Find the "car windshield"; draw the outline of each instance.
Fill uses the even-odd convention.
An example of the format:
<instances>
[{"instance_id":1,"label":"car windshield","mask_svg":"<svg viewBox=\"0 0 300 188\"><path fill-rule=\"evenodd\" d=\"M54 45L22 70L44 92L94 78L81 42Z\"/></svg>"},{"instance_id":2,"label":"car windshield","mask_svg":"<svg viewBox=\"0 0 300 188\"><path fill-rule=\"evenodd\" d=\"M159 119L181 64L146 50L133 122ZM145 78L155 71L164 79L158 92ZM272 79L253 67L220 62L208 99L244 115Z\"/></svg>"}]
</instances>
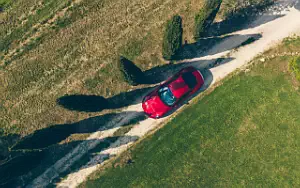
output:
<instances>
[{"instance_id":1,"label":"car windshield","mask_svg":"<svg viewBox=\"0 0 300 188\"><path fill-rule=\"evenodd\" d=\"M160 88L158 92L159 96L164 103L169 106L171 106L176 102L176 98L175 97L171 91L170 88L165 86L165 87Z\"/></svg>"}]
</instances>

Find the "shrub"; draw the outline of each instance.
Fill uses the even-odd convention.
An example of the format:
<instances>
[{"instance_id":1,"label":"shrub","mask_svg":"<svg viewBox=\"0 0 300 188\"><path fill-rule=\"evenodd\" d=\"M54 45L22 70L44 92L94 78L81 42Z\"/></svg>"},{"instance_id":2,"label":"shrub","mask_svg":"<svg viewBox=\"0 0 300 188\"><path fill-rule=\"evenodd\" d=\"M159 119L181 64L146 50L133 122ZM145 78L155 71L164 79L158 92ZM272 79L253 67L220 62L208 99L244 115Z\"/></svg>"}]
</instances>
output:
<instances>
[{"instance_id":1,"label":"shrub","mask_svg":"<svg viewBox=\"0 0 300 188\"><path fill-rule=\"evenodd\" d=\"M136 85L143 83L144 83L145 79L144 74L140 68L136 66L133 62L122 56L120 58L119 65L118 65L121 72L125 81L131 85L135 86Z\"/></svg>"},{"instance_id":2,"label":"shrub","mask_svg":"<svg viewBox=\"0 0 300 188\"><path fill-rule=\"evenodd\" d=\"M195 23L194 36L195 40L197 40L204 36L205 33L208 29L214 20L220 8L222 1L223 0L206 0L204 4L204 5L200 11L195 17Z\"/></svg>"},{"instance_id":3,"label":"shrub","mask_svg":"<svg viewBox=\"0 0 300 188\"><path fill-rule=\"evenodd\" d=\"M297 80L300 81L300 57L296 57L292 59L289 63L289 70L295 74Z\"/></svg>"},{"instance_id":4,"label":"shrub","mask_svg":"<svg viewBox=\"0 0 300 188\"><path fill-rule=\"evenodd\" d=\"M167 21L166 29L165 30L163 39L162 50L162 54L165 59L170 60L173 58L178 50L182 45L182 38L183 32L182 23L182 19L179 15L175 15L172 19Z\"/></svg>"}]
</instances>

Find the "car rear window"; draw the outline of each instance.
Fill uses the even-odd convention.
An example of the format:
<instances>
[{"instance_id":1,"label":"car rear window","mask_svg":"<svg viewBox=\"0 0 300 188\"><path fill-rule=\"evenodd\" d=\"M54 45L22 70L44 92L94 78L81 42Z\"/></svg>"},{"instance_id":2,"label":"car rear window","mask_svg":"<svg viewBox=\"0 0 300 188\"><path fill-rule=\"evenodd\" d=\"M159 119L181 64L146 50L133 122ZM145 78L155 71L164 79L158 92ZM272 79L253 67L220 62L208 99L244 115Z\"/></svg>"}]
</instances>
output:
<instances>
[{"instance_id":1,"label":"car rear window","mask_svg":"<svg viewBox=\"0 0 300 188\"><path fill-rule=\"evenodd\" d=\"M193 72L186 72L188 73L183 73L182 76L183 79L186 84L187 84L190 89L193 89L197 84L197 82L196 77L191 73Z\"/></svg>"}]
</instances>

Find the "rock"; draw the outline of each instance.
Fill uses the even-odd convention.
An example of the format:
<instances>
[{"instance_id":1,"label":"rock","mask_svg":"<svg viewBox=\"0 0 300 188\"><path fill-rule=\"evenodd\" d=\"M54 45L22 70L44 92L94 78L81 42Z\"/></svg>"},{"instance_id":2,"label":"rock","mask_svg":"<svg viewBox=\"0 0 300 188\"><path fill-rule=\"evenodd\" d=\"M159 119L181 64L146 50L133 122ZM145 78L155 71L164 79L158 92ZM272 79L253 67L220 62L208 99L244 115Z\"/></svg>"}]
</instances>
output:
<instances>
[{"instance_id":1,"label":"rock","mask_svg":"<svg viewBox=\"0 0 300 188\"><path fill-rule=\"evenodd\" d=\"M261 62L265 62L265 58L261 58L260 60Z\"/></svg>"}]
</instances>

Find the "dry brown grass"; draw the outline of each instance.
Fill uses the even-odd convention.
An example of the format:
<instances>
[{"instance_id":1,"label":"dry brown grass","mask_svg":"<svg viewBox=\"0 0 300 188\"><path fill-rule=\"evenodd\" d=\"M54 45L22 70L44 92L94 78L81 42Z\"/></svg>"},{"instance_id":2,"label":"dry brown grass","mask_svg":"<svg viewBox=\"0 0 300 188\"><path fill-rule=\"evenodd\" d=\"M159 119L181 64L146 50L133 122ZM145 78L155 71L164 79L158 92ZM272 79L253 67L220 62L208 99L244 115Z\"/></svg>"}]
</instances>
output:
<instances>
[{"instance_id":1,"label":"dry brown grass","mask_svg":"<svg viewBox=\"0 0 300 188\"><path fill-rule=\"evenodd\" d=\"M66 110L56 104L56 99L66 94L78 94L101 95L105 97L109 97L134 88L123 82L115 65L119 55L132 56L134 61L144 70L166 63L161 56L162 33L164 29L164 23L175 14L179 14L183 17L184 37L188 42L193 42L193 34L194 16L202 5L202 0L187 0L183 1L177 0L108 0L96 1L92 0L72 1L73 2L53 0L21 0L11 6L13 7L7 12L0 14L0 21L4 27L0 27L0 42L7 38L11 40L7 49L0 52L0 64L8 64L0 69L0 79L1 83L0 92L0 122L5 133L13 133L23 136L27 135L36 130L44 128L54 124L61 124L67 121L75 122L91 116L100 115L108 111L90 114ZM11 33L24 28L29 27L20 37L9 38ZM61 26L55 22L59 19L72 20L68 24ZM126 49L137 49L135 52Z\"/></svg>"},{"instance_id":2,"label":"dry brown grass","mask_svg":"<svg viewBox=\"0 0 300 188\"><path fill-rule=\"evenodd\" d=\"M185 38L191 42L192 38L193 17L203 0L173 1L156 0L152 1L142 0L122 0L110 1L106 0L99 2L85 0L78 3L80 10L73 9L69 11L86 11L83 17L75 21L66 27L57 29L46 28L39 33L44 35L40 44L22 54L0 71L0 79L2 84L0 98L3 104L0 113L5 132L19 134L23 136L31 133L35 130L43 128L53 124L65 123L67 121L75 122L88 117L88 114L79 112L71 112L56 105L56 99L63 95L72 93L101 95L108 97L132 88L122 81L114 65L118 57L126 48L131 41L137 41L142 44L142 48L134 61L145 70L165 63L160 54L163 28L165 21L178 12L184 18ZM15 23L23 23L12 27L11 22L5 26L15 29L25 24L29 16L37 13L37 9L41 9L44 3L30 1L21 12L14 11L8 12L8 16L22 17L21 21L16 18ZM10 47L9 52L17 49L20 45L21 40L15 39ZM86 80L92 80L98 84L93 88L86 86ZM60 8L56 13L62 16ZM28 38L36 36L29 33ZM55 13L49 19L57 17ZM102 113L93 113L97 115Z\"/></svg>"}]
</instances>

